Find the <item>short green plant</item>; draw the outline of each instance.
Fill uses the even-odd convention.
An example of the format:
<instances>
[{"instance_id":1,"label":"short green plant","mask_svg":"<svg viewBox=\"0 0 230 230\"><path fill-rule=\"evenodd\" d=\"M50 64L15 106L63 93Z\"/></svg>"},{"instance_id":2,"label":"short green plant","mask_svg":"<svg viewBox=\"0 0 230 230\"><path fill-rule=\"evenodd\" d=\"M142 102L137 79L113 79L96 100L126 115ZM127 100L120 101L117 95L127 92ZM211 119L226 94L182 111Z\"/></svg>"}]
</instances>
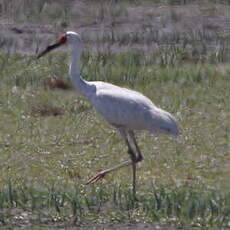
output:
<instances>
[{"instance_id":1,"label":"short green plant","mask_svg":"<svg viewBox=\"0 0 230 230\"><path fill-rule=\"evenodd\" d=\"M38 61L32 56L1 54L1 74L0 98L1 112L0 129L1 160L0 177L0 216L1 222L9 225L14 218L35 219L40 223L52 221L97 221L101 223L113 221L122 222L135 220L175 225L194 226L208 228L227 228L229 221L229 179L229 153L229 119L227 119L229 111L228 94L229 68L222 64L196 63L190 64L175 56L174 63L163 63L155 60L153 55L135 52L122 54L104 53L93 54L85 52L82 61L82 76L89 80L101 80L136 89L149 97L157 104L173 113L176 117L182 129L182 137L176 142L167 137L152 137L146 133L140 133L138 137L145 159L138 169L139 184L137 188L139 200L135 201L132 197L130 186L130 169L126 168L108 176L101 184L86 187L81 185L94 173L128 158L122 140L99 116L86 101L73 90L50 89L45 86L47 77L51 75L59 76L68 81L68 56L64 53L54 54ZM19 209L19 214L14 214L15 209ZM62 113L54 113L55 108ZM45 112L36 112L45 108Z\"/></svg>"}]
</instances>

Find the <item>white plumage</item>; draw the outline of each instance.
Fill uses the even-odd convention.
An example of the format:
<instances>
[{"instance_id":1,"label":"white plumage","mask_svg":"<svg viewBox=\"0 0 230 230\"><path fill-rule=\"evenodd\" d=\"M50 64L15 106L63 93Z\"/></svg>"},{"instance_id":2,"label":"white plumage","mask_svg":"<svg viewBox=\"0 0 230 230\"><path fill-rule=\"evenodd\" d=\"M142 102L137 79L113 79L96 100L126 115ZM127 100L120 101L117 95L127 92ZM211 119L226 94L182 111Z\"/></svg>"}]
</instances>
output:
<instances>
[{"instance_id":1,"label":"white plumage","mask_svg":"<svg viewBox=\"0 0 230 230\"><path fill-rule=\"evenodd\" d=\"M87 98L88 98L94 107L105 119L109 123L118 129L125 140L128 147L128 152L131 158L131 161L127 161L109 169L103 171L99 173L86 183L92 183L104 177L108 173L124 166L133 164L133 190L135 195L135 185L136 171L135 164L143 159L142 155L136 141L133 130L147 130L153 133L163 133L175 136L179 135L178 127L173 116L169 113L155 106L151 100L140 93L126 88L119 87L115 85L99 81L87 82L80 77L80 57L83 49L83 45L81 40L79 34L70 31L62 35L58 42L50 46L37 57L40 57L51 50L65 43L70 44L71 56L71 62L69 72L72 82L78 91ZM136 153L134 152L130 143L131 139L136 148Z\"/></svg>"},{"instance_id":2,"label":"white plumage","mask_svg":"<svg viewBox=\"0 0 230 230\"><path fill-rule=\"evenodd\" d=\"M92 84L96 87L95 92L90 95L89 99L99 113L112 125L125 128L131 130L148 130L151 132L163 132L167 134L171 134L177 136L178 132L177 126L173 117L167 112L157 107L146 97L140 93L129 89L120 87L110 84L102 82L93 82Z\"/></svg>"}]
</instances>

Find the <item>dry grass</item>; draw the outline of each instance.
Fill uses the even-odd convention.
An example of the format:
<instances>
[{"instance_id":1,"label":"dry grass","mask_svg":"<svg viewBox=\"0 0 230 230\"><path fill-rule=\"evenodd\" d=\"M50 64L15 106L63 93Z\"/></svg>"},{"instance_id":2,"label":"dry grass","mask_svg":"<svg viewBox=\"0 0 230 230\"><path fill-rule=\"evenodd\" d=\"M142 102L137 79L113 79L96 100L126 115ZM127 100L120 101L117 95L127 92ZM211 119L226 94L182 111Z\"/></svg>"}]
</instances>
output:
<instances>
[{"instance_id":1,"label":"dry grass","mask_svg":"<svg viewBox=\"0 0 230 230\"><path fill-rule=\"evenodd\" d=\"M17 24L18 20L14 21L9 24L5 24L3 16L2 19L4 23L0 24L1 28L0 47L6 52L15 52L34 53L41 47L46 45L52 40L56 40L56 35L68 30L76 30L81 34L89 49L97 52L99 50L104 52L108 50L118 52L131 50L143 50L145 53L151 51L156 52L162 49L173 45L194 53L207 51L220 52L223 47L229 47L230 19L229 14L230 6L221 4L213 4L207 1L206 3L192 2L193 4L172 5L156 4L152 1L134 3L125 1L118 4L114 1L98 2L85 1L81 2L77 1L67 3L67 8L63 7L61 2L55 3L62 12L61 14L57 8L57 14L50 13L50 19L46 19L49 17L49 10L56 10L52 6L52 2L46 4L46 17L43 18L41 13L32 12L27 14L35 16L33 21L25 19L22 24ZM34 7L32 7L28 4L28 12L33 11ZM9 18L11 14L6 11L3 15ZM18 16L26 14L23 12L19 11ZM218 43L221 38L224 42ZM62 25L66 25L64 29Z\"/></svg>"}]
</instances>

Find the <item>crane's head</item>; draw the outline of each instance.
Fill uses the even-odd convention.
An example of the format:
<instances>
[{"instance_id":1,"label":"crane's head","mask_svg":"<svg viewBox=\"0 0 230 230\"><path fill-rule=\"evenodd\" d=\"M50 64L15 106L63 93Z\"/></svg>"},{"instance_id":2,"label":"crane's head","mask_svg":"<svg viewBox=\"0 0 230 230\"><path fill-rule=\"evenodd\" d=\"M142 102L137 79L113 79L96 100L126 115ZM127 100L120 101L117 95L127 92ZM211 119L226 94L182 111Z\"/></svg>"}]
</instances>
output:
<instances>
[{"instance_id":1,"label":"crane's head","mask_svg":"<svg viewBox=\"0 0 230 230\"><path fill-rule=\"evenodd\" d=\"M43 51L38 54L37 58L39 58L56 48L61 46L65 44L73 44L73 43L77 45L81 43L80 35L77 33L75 32L69 31L61 35L55 43L51 45L47 46L47 48Z\"/></svg>"}]
</instances>

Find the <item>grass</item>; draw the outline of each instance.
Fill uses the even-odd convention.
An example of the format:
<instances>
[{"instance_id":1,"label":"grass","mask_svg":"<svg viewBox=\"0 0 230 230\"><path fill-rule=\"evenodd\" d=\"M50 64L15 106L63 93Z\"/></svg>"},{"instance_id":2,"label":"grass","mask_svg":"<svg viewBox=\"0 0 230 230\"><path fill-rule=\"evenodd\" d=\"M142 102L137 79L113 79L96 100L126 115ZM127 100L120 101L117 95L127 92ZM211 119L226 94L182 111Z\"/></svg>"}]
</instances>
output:
<instances>
[{"instance_id":1,"label":"grass","mask_svg":"<svg viewBox=\"0 0 230 230\"><path fill-rule=\"evenodd\" d=\"M90 189L82 187L81 188L73 187L67 191L53 186L41 191L37 188L25 186L13 187L10 181L6 190L1 190L0 196L1 202L1 209L7 211L0 214L0 218L2 222L12 221L18 218L25 222L30 218L35 219L37 224L47 221L55 223L68 220L71 218L74 222L91 220L97 223L122 222L122 221L137 222L145 221L154 222L158 222L162 224L174 224L183 226L189 223L194 227L218 227L218 229L224 229L227 225L229 209L229 194L216 193L216 191L183 187L175 189L164 187L151 187L147 193L139 193L139 201L133 201L131 191L118 186L110 187L104 185L92 187ZM10 210L14 208L18 208L17 215L14 216Z\"/></svg>"},{"instance_id":2,"label":"grass","mask_svg":"<svg viewBox=\"0 0 230 230\"><path fill-rule=\"evenodd\" d=\"M106 22L116 23L116 17L123 17L127 16L128 12L127 10L128 6L138 6L147 4L181 6L185 5L196 4L203 6L200 11L211 16L216 14L218 10L214 6L213 4L223 4L230 5L230 0L206 0L202 2L197 0L147 0L143 1L137 0L127 0L119 1L119 3L115 0L104 1L102 0L99 1L89 0L85 2L86 7L82 7L82 3L70 0L66 1L44 0L40 0L35 3L31 0L1 0L0 17L8 22L25 23L29 22L32 23L51 23L64 28L69 26L74 21L84 22L86 24L90 24ZM171 19L177 19L178 15L173 12L175 11L170 11ZM208 8L203 7L207 4Z\"/></svg>"},{"instance_id":3,"label":"grass","mask_svg":"<svg viewBox=\"0 0 230 230\"><path fill-rule=\"evenodd\" d=\"M230 225L230 185L229 130L230 126L229 87L230 73L229 38L227 34L216 33L208 23L200 29L180 33L160 34L149 27L138 32L120 33L116 26L117 20L128 15L128 4L140 5L140 1L125 1L120 4L110 1L95 9L93 1L89 1L90 7L81 11L85 16L83 20L85 24L109 22L112 26L109 32L105 31L95 42L96 52L85 51L82 58L82 76L88 80L101 80L138 90L153 100L155 104L174 114L182 131L182 136L176 141L166 136L157 137L144 132L138 133L138 140L145 159L138 167L137 201L133 199L131 191L131 168L125 168L108 176L102 181L94 185L86 186L82 184L95 173L129 158L121 138L70 85L68 74L68 55L61 51L38 60L32 55L12 54L0 54L0 131L0 226L7 229L31 226L39 228L48 226L57 227L86 224L90 230L100 224L137 223L155 223L163 225L190 227L196 229L228 229ZM55 1L45 5L45 0L36 5L31 1L2 1L1 11L3 15L19 22L30 20L34 22L66 23L64 27L80 14L68 12ZM113 52L111 47L115 44L121 46L150 45L154 42L158 48L147 52L131 48L129 52ZM183 15L175 9L164 14L164 21L182 22ZM217 8L208 4L201 10L207 16L219 14ZM195 1L153 1L157 3L185 4ZM92 43L96 37L89 38L83 34L83 39ZM156 16L154 12L147 12L150 19ZM210 1L206 2L229 3L226 1ZM106 42L104 49L97 48ZM10 7L14 3L21 7ZM11 47L3 42L3 46Z\"/></svg>"},{"instance_id":4,"label":"grass","mask_svg":"<svg viewBox=\"0 0 230 230\"><path fill-rule=\"evenodd\" d=\"M158 105L174 114L184 133L177 142L165 136L154 137L145 132L137 134L145 159L138 167L138 202L132 199L130 184L131 169L127 168L107 176L106 179L96 185L86 187L82 185L93 173L111 166L128 158L121 138L92 108L90 104L84 100L73 90L50 89L44 85L49 75L60 76L68 83L67 69L68 57L65 53L54 54L38 61L31 56L13 55L2 54L1 82L0 91L1 119L0 124L1 132L0 139L1 151L0 158L1 162L0 177L1 223L6 224L12 223L18 218L25 222L43 223L51 221L91 221L99 223L118 222L158 222L163 224L199 227L206 229L226 229L229 224L229 151L229 121L228 84L230 70L225 63L188 63L176 55L173 65L170 61L163 64L158 60L165 59L164 55L156 57L135 52L124 54L102 53L94 54L86 52L83 56L82 75L89 80L103 80L139 90L149 97Z\"/></svg>"}]
</instances>

